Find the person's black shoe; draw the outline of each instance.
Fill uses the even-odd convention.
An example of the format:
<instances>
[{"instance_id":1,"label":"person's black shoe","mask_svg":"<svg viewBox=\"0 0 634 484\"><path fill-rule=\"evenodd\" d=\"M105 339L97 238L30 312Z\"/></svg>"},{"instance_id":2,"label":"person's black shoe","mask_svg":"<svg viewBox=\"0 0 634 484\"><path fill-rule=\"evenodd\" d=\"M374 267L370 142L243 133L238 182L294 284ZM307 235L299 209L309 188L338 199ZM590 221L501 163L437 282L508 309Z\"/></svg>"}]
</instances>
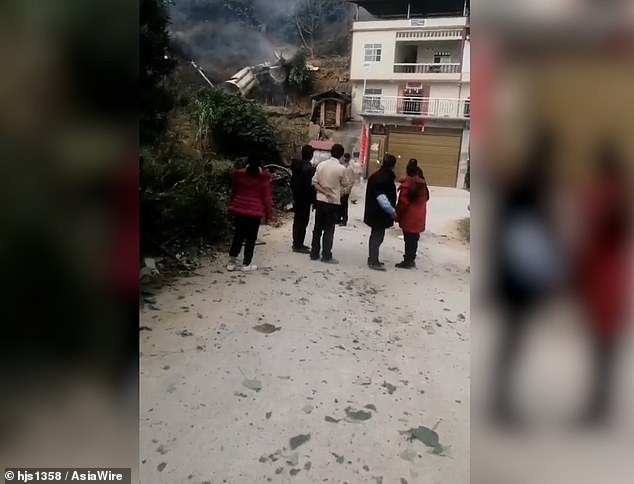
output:
<instances>
[{"instance_id":1,"label":"person's black shoe","mask_svg":"<svg viewBox=\"0 0 634 484\"><path fill-rule=\"evenodd\" d=\"M412 263L404 261L401 262L396 264L395 266L396 268L405 269L411 269L415 266Z\"/></svg>"},{"instance_id":2,"label":"person's black shoe","mask_svg":"<svg viewBox=\"0 0 634 484\"><path fill-rule=\"evenodd\" d=\"M311 253L310 255L310 259L313 260L317 260L319 259L319 255L316 255Z\"/></svg>"},{"instance_id":3,"label":"person's black shoe","mask_svg":"<svg viewBox=\"0 0 634 484\"><path fill-rule=\"evenodd\" d=\"M384 266L378 263L368 263L368 267L373 270L385 272L386 270Z\"/></svg>"},{"instance_id":4,"label":"person's black shoe","mask_svg":"<svg viewBox=\"0 0 634 484\"><path fill-rule=\"evenodd\" d=\"M342 222L338 223L339 226L343 227L347 226L347 222Z\"/></svg>"},{"instance_id":5,"label":"person's black shoe","mask_svg":"<svg viewBox=\"0 0 634 484\"><path fill-rule=\"evenodd\" d=\"M327 258L323 258L322 257L321 262L334 265L339 264L339 262L338 260L331 257L332 258L325 259Z\"/></svg>"},{"instance_id":6,"label":"person's black shoe","mask_svg":"<svg viewBox=\"0 0 634 484\"><path fill-rule=\"evenodd\" d=\"M296 253L309 254L311 249L305 246L300 246L302 247L293 247L292 251Z\"/></svg>"}]
</instances>

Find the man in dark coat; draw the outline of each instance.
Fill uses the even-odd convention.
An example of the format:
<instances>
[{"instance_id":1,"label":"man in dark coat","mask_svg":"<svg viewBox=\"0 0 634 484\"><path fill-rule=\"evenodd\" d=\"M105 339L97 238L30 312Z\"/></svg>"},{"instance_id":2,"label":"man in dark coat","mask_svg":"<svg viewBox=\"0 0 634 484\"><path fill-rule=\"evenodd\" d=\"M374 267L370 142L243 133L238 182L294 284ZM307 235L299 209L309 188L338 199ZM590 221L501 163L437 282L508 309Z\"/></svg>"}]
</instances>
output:
<instances>
[{"instance_id":1,"label":"man in dark coat","mask_svg":"<svg viewBox=\"0 0 634 484\"><path fill-rule=\"evenodd\" d=\"M315 198L315 190L312 184L312 178L314 174L314 168L311 163L315 149L308 145L302 146L301 159L292 161L291 168L292 173L291 184L294 202L293 243L292 248L294 252L303 253L310 253L310 248L304 245L305 236L310 217L310 210Z\"/></svg>"},{"instance_id":2,"label":"man in dark coat","mask_svg":"<svg viewBox=\"0 0 634 484\"><path fill-rule=\"evenodd\" d=\"M394 168L396 164L396 159L393 155L385 153L381 168L368 179L366 192L364 222L372 228L369 243L369 251L368 266L374 270L385 271L384 264L379 261L379 249L384 240L386 229L393 226L396 216L396 209L397 197Z\"/></svg>"}]
</instances>

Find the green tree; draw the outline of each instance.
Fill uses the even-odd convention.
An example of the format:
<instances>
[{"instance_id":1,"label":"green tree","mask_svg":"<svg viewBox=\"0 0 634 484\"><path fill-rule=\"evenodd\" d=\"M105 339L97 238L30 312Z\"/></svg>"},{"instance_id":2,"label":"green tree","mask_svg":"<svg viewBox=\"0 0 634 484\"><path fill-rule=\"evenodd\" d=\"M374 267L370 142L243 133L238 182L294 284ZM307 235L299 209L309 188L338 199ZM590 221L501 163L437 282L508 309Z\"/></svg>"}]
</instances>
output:
<instances>
[{"instance_id":1,"label":"green tree","mask_svg":"<svg viewBox=\"0 0 634 484\"><path fill-rule=\"evenodd\" d=\"M174 99L173 94L168 86L167 79L175 66L175 62L170 54L168 29L169 19L166 0L140 0L140 140L142 145L151 145L165 130L169 113L173 107Z\"/></svg>"},{"instance_id":2,"label":"green tree","mask_svg":"<svg viewBox=\"0 0 634 484\"><path fill-rule=\"evenodd\" d=\"M289 87L296 92L300 94L310 94L312 87L312 79L310 71L306 68L307 53L304 49L300 49L286 66L287 74L287 82Z\"/></svg>"}]
</instances>

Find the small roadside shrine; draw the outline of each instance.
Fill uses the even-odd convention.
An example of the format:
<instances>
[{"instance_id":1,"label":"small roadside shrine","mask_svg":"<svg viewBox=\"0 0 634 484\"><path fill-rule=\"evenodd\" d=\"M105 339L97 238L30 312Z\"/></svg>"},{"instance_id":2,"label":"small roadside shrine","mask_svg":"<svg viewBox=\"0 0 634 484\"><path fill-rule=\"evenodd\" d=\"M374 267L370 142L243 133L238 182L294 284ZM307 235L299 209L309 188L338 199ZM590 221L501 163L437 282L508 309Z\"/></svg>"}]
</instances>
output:
<instances>
[{"instance_id":1,"label":"small roadside shrine","mask_svg":"<svg viewBox=\"0 0 634 484\"><path fill-rule=\"evenodd\" d=\"M348 94L337 91L333 89L322 93L312 95L312 116L311 121L325 128L332 129L341 128L349 117L351 98Z\"/></svg>"}]
</instances>

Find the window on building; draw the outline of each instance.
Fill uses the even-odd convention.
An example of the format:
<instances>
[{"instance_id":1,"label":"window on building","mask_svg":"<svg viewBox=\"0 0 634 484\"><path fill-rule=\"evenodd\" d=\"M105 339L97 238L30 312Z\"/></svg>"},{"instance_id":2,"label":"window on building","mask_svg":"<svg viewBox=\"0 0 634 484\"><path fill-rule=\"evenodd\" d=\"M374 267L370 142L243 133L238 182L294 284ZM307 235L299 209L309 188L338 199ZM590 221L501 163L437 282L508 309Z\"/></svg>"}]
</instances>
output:
<instances>
[{"instance_id":1,"label":"window on building","mask_svg":"<svg viewBox=\"0 0 634 484\"><path fill-rule=\"evenodd\" d=\"M382 44L365 44L364 48L365 50L364 63L376 63L381 62L382 52Z\"/></svg>"},{"instance_id":2,"label":"window on building","mask_svg":"<svg viewBox=\"0 0 634 484\"><path fill-rule=\"evenodd\" d=\"M451 63L451 54L448 52L435 52L434 55L434 64L447 64ZM441 72L447 72L443 66L439 65L437 66L430 66L430 72L440 73Z\"/></svg>"},{"instance_id":3,"label":"window on building","mask_svg":"<svg viewBox=\"0 0 634 484\"><path fill-rule=\"evenodd\" d=\"M434 53L434 63L451 63L451 54L448 52L438 52Z\"/></svg>"}]
</instances>

